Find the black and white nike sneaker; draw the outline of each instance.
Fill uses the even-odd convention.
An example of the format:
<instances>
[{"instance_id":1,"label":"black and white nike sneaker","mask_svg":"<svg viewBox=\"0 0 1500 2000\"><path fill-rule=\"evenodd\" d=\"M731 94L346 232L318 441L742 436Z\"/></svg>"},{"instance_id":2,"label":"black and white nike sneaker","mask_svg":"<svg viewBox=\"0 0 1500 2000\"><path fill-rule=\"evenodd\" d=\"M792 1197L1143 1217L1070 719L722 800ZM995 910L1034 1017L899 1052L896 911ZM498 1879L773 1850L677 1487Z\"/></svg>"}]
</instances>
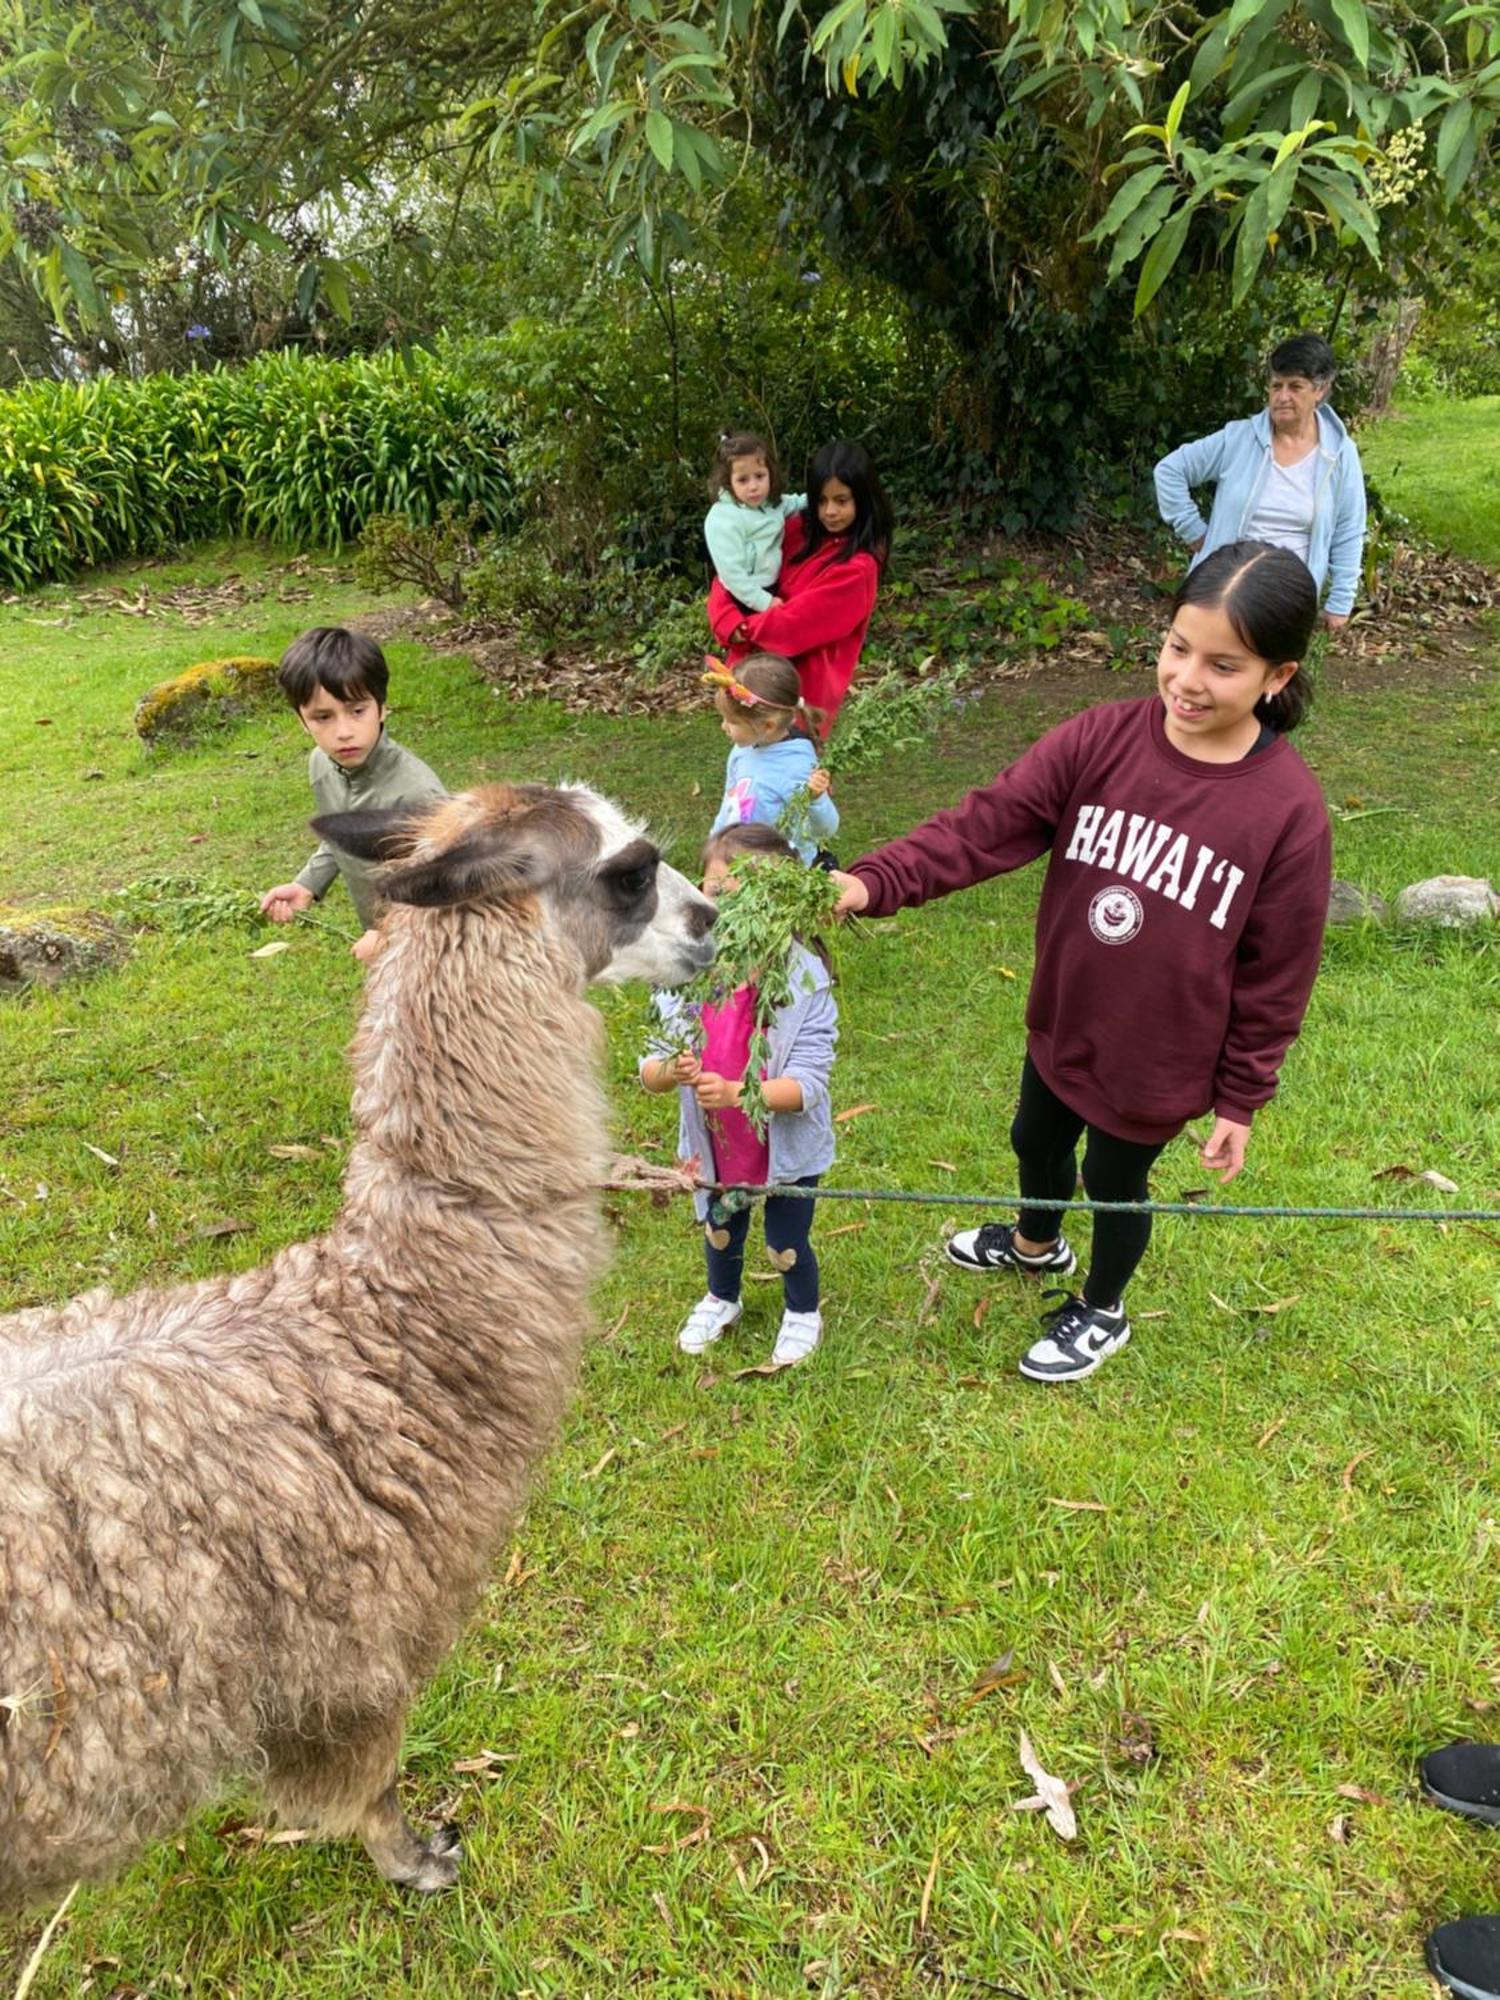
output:
<instances>
[{"instance_id":1,"label":"black and white nike sneaker","mask_svg":"<svg viewBox=\"0 0 1500 2000\"><path fill-rule=\"evenodd\" d=\"M1015 1226L1004 1223L987 1223L975 1229L957 1232L946 1244L948 1258L962 1268L982 1273L1009 1270L1031 1275L1051 1275L1066 1277L1078 1267L1076 1254L1061 1234L1051 1249L1034 1256L1022 1252L1015 1245Z\"/></svg>"},{"instance_id":2,"label":"black and white nike sneaker","mask_svg":"<svg viewBox=\"0 0 1500 2000\"><path fill-rule=\"evenodd\" d=\"M1112 1310L1090 1305L1074 1294L1048 1293L1063 1299L1063 1304L1041 1315L1047 1333L1027 1351L1018 1365L1022 1376L1039 1381L1067 1381L1083 1379L1096 1370L1101 1363L1129 1341L1131 1330L1122 1305Z\"/></svg>"}]
</instances>

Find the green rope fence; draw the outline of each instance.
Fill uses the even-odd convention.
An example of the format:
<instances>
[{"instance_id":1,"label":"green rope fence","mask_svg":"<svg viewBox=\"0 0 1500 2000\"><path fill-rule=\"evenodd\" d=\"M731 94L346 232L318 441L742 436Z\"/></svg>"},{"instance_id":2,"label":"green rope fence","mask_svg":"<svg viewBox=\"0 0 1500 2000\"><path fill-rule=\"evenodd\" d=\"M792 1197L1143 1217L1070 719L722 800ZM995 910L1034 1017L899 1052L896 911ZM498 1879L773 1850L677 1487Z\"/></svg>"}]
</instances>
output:
<instances>
[{"instance_id":1,"label":"green rope fence","mask_svg":"<svg viewBox=\"0 0 1500 2000\"><path fill-rule=\"evenodd\" d=\"M747 1184L699 1183L699 1190L713 1194L713 1219L720 1224L732 1214L770 1196L816 1200L879 1202L956 1208L989 1208L999 1210L1043 1207L1048 1211L1181 1215L1196 1218L1354 1220L1491 1223L1500 1225L1500 1210L1477 1208L1306 1207L1291 1205L1231 1205L1184 1201L1097 1201L1086 1199L1025 1198L1012 1194L969 1194L883 1189L814 1188L790 1184L755 1186Z\"/></svg>"}]
</instances>

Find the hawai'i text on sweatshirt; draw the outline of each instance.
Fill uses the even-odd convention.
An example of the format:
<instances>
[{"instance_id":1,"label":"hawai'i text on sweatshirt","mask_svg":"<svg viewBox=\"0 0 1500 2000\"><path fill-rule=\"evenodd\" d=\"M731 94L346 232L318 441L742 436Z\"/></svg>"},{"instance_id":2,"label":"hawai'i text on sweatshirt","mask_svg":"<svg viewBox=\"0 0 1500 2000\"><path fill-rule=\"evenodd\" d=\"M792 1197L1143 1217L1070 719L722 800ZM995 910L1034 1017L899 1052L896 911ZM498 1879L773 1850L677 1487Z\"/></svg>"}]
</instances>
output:
<instances>
[{"instance_id":1,"label":"hawai'i text on sweatshirt","mask_svg":"<svg viewBox=\"0 0 1500 2000\"><path fill-rule=\"evenodd\" d=\"M1126 1140L1161 1144L1206 1109L1244 1124L1273 1096L1284 1053L1298 1033L1318 966L1330 888L1331 844L1327 812L1318 783L1285 737L1240 761L1222 764L1187 757L1168 742L1158 697L1095 707L1049 732L987 786L851 867L869 891L868 915L882 916L1011 871L1051 850L1037 916L1036 963L1026 1014L1031 1057L1052 1091L1091 1124Z\"/></svg>"}]
</instances>

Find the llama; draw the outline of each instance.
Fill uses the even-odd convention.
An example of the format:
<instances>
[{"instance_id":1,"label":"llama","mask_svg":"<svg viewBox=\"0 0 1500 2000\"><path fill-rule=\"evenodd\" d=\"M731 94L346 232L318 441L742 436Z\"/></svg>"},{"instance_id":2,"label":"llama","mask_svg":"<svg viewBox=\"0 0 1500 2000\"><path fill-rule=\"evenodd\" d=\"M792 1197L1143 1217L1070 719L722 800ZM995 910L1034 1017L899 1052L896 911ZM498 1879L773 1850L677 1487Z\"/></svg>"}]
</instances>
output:
<instances>
[{"instance_id":1,"label":"llama","mask_svg":"<svg viewBox=\"0 0 1500 2000\"><path fill-rule=\"evenodd\" d=\"M588 1326L588 1290L605 1257L598 1193L607 1155L598 1016L581 995L588 980L681 983L710 960L713 910L612 805L583 787L491 786L419 810L328 815L314 829L348 851L388 862L386 921L353 1047L355 1128L342 1212L330 1231L244 1275L0 1316L0 1909L12 1912L114 1871L234 1778L249 1776L281 1813L328 1833L358 1835L383 1877L423 1892L455 1882L461 1851L453 1828L419 1839L400 1810L395 1783L404 1718L414 1693L454 1642L522 1503L528 1474L560 1422Z\"/></svg>"}]
</instances>

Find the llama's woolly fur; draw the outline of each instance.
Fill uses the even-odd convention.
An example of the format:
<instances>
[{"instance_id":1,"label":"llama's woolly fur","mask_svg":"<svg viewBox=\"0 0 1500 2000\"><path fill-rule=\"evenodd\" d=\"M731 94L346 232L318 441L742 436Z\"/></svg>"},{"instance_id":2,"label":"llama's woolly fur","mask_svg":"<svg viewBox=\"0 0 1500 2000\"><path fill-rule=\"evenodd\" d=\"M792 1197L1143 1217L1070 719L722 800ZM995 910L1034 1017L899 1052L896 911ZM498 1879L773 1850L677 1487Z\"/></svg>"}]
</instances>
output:
<instances>
[{"instance_id":1,"label":"llama's woolly fur","mask_svg":"<svg viewBox=\"0 0 1500 2000\"><path fill-rule=\"evenodd\" d=\"M393 1782L404 1714L414 1690L450 1646L522 1502L527 1475L560 1420L588 1322L587 1292L604 1254L596 1188L605 1164L598 1017L581 996L582 956L542 897L393 911L354 1045L356 1128L343 1211L331 1230L245 1275L117 1299L105 1292L0 1318L0 1909L15 1909L110 1872L237 1776L252 1775L292 1821L370 1836L370 1806Z\"/></svg>"}]
</instances>

